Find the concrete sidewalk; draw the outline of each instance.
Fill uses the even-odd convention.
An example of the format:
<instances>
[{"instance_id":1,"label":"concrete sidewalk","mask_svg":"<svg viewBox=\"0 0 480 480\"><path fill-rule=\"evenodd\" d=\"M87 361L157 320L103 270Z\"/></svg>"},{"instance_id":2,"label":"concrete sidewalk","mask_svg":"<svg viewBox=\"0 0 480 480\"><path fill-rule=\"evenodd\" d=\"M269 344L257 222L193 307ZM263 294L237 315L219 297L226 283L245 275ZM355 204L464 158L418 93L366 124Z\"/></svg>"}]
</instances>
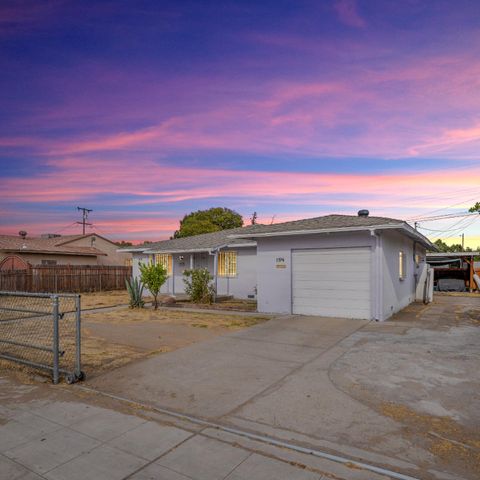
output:
<instances>
[{"instance_id":1,"label":"concrete sidewalk","mask_svg":"<svg viewBox=\"0 0 480 480\"><path fill-rule=\"evenodd\" d=\"M23 385L8 377L0 377L0 480L85 480L118 480L122 479L143 480L253 480L319 480L325 477L320 469L308 467L301 463L301 455L289 456L277 448L264 446L262 450L256 448L255 441L240 448L234 436L223 435L213 429L199 427L193 424L173 425L164 419L152 418L152 413L131 408L66 387L46 385ZM352 471L352 476L340 476L336 478L381 478Z\"/></svg>"}]
</instances>

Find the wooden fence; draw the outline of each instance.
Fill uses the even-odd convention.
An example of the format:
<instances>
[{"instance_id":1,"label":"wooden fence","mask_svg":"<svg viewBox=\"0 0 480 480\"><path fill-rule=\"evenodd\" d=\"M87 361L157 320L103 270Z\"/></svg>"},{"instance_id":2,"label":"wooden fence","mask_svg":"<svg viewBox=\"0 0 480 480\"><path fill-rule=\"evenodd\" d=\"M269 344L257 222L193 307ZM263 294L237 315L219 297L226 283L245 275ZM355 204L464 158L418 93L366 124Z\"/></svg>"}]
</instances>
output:
<instances>
[{"instance_id":1,"label":"wooden fence","mask_svg":"<svg viewBox=\"0 0 480 480\"><path fill-rule=\"evenodd\" d=\"M130 278L132 274L132 267L126 266L82 266L59 265L55 266L34 266L26 270L18 270L0 271L0 291L44 292L57 293L64 292L72 293L116 290L125 289L125 279Z\"/></svg>"}]
</instances>

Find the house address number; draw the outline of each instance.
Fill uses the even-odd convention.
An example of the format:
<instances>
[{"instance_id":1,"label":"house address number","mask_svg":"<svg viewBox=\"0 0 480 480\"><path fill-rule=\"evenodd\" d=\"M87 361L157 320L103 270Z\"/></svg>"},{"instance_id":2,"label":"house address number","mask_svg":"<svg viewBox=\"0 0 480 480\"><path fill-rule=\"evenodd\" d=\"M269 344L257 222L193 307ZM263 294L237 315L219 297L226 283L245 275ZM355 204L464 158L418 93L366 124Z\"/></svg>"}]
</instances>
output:
<instances>
[{"instance_id":1,"label":"house address number","mask_svg":"<svg viewBox=\"0 0 480 480\"><path fill-rule=\"evenodd\" d=\"M283 257L277 257L275 260L275 267L278 269L282 269L286 268L285 258Z\"/></svg>"}]
</instances>

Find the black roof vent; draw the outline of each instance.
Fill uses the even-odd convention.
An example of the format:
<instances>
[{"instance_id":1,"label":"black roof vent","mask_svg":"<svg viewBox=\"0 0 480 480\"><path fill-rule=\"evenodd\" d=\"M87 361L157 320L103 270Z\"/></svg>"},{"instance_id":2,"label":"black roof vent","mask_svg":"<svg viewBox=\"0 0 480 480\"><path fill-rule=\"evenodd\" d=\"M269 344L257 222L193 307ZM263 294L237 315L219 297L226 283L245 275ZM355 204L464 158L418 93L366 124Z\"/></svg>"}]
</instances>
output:
<instances>
[{"instance_id":1,"label":"black roof vent","mask_svg":"<svg viewBox=\"0 0 480 480\"><path fill-rule=\"evenodd\" d=\"M368 217L369 215L369 210L363 209L358 211L358 216L361 217Z\"/></svg>"}]
</instances>

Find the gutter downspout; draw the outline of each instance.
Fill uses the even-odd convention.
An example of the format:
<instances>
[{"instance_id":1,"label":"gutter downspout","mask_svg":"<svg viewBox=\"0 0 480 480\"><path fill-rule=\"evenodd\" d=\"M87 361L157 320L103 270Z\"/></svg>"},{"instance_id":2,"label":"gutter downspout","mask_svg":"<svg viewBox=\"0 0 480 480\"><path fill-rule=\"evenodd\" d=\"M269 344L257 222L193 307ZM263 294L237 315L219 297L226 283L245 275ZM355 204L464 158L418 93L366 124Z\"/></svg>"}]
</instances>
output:
<instances>
[{"instance_id":1,"label":"gutter downspout","mask_svg":"<svg viewBox=\"0 0 480 480\"><path fill-rule=\"evenodd\" d=\"M374 284L375 288L374 315L374 319L377 321L383 321L383 281L382 248L383 248L381 235L374 229L370 229L370 233L375 239L375 260L374 264L375 280Z\"/></svg>"}]
</instances>

